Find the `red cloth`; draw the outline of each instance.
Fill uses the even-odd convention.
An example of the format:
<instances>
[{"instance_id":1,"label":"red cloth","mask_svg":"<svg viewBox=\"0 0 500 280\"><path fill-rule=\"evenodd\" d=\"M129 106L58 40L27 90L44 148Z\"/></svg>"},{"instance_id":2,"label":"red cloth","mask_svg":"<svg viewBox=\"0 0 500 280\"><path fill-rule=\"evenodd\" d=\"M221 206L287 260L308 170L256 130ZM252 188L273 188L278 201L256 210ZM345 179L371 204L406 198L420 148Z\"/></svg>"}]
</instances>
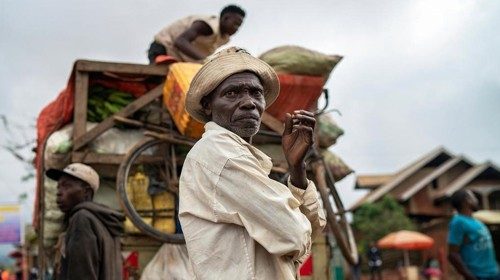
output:
<instances>
[{"instance_id":1,"label":"red cloth","mask_svg":"<svg viewBox=\"0 0 500 280\"><path fill-rule=\"evenodd\" d=\"M322 93L323 86L325 81L323 77L310 76L286 74L280 74L278 76L280 83L280 92L278 97L274 103L266 110L269 114L281 121L284 122L286 113L291 113L296 110L302 109L307 110L311 110L314 106Z\"/></svg>"},{"instance_id":2,"label":"red cloth","mask_svg":"<svg viewBox=\"0 0 500 280\"><path fill-rule=\"evenodd\" d=\"M39 200L40 196L43 161L43 155L45 148L45 143L48 137L54 132L61 128L65 125L72 122L73 118L75 82L75 62L71 74L65 89L60 92L56 99L43 108L38 117L37 122L37 144L35 162L36 171L37 175L36 180L36 193L33 220L33 227L38 230L39 222ZM109 76L102 74L93 73L89 78L89 86L98 84L108 88L113 88L121 91L130 93L137 98L141 96L159 84L159 82L150 82L146 80L131 80L129 75L117 75Z\"/></svg>"},{"instance_id":3,"label":"red cloth","mask_svg":"<svg viewBox=\"0 0 500 280\"><path fill-rule=\"evenodd\" d=\"M313 257L311 254L306 260L300 267L299 272L300 276L311 276L313 273Z\"/></svg>"}]
</instances>

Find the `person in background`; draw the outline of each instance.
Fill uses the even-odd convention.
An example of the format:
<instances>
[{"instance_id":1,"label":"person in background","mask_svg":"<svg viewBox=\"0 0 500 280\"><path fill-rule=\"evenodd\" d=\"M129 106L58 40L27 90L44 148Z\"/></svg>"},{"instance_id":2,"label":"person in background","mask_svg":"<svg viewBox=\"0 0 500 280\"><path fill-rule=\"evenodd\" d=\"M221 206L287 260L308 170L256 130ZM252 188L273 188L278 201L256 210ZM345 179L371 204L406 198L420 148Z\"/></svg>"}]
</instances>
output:
<instances>
[{"instance_id":1,"label":"person in background","mask_svg":"<svg viewBox=\"0 0 500 280\"><path fill-rule=\"evenodd\" d=\"M70 279L75 280L83 279L88 280L111 280L122 279L122 261L120 239L123 229L124 215L103 205L92 202L94 194L99 189L99 177L96 171L89 166L79 163L74 163L69 165L62 170L52 169L47 170L46 175L50 178L57 181L57 191L56 202L61 211L65 213L65 220L67 224L67 229L62 241L60 250L61 256L60 269L57 279L62 280Z\"/></svg>"},{"instance_id":2,"label":"person in background","mask_svg":"<svg viewBox=\"0 0 500 280\"><path fill-rule=\"evenodd\" d=\"M423 273L427 280L439 280L442 274L439 262L436 258L432 257L426 261Z\"/></svg>"},{"instance_id":3,"label":"person in background","mask_svg":"<svg viewBox=\"0 0 500 280\"><path fill-rule=\"evenodd\" d=\"M178 20L161 30L154 36L154 40L151 44L148 53L148 57L150 64L158 63L167 55L172 57L178 61L202 63L205 58L214 53L217 48L229 42L230 37L236 33L241 25L245 16L245 11L239 7L234 5L229 5L222 9L220 16L214 16L192 15Z\"/></svg>"},{"instance_id":4,"label":"person in background","mask_svg":"<svg viewBox=\"0 0 500 280\"><path fill-rule=\"evenodd\" d=\"M472 217L472 213L478 210L479 202L471 190L459 190L452 195L451 199L451 203L457 212L453 217L449 223L448 244L448 258L450 262L461 275L467 280L500 280L500 275L498 263L496 262L494 249L491 235L487 227L480 221Z\"/></svg>"},{"instance_id":5,"label":"person in background","mask_svg":"<svg viewBox=\"0 0 500 280\"><path fill-rule=\"evenodd\" d=\"M382 263L381 255L379 250L376 246L374 242L371 242L367 253L368 263L369 268L372 280L376 279L381 280L382 280L382 273L381 269Z\"/></svg>"}]
</instances>

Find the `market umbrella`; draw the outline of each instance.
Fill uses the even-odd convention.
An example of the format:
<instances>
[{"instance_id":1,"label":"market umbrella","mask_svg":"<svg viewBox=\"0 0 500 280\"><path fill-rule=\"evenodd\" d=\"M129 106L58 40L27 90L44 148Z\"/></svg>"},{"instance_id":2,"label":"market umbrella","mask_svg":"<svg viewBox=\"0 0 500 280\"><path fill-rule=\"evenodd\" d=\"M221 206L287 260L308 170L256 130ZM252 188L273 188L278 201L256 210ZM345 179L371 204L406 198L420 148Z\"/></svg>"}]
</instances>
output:
<instances>
[{"instance_id":1,"label":"market umbrella","mask_svg":"<svg viewBox=\"0 0 500 280\"><path fill-rule=\"evenodd\" d=\"M427 249L431 248L434 244L434 240L430 237L424 234L418 232L405 230L400 230L402 231L393 232L378 240L377 245L379 248L396 249L400 249L404 250L404 254L405 266L409 266L409 257L408 250L420 250Z\"/></svg>"}]
</instances>

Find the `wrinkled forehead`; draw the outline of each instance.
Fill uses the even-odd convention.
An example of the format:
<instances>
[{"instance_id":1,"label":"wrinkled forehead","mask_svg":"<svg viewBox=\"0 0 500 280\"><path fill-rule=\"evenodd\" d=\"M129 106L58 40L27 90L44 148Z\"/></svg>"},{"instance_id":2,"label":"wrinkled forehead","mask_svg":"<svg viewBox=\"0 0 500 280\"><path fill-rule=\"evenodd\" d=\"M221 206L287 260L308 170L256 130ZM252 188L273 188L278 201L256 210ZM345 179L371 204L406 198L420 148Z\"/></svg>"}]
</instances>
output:
<instances>
[{"instance_id":1,"label":"wrinkled forehead","mask_svg":"<svg viewBox=\"0 0 500 280\"><path fill-rule=\"evenodd\" d=\"M217 86L216 90L227 86L235 86L246 85L244 84L255 86L262 87L262 83L261 79L256 73L249 71L245 71L243 72L235 73L229 76L225 79Z\"/></svg>"}]
</instances>

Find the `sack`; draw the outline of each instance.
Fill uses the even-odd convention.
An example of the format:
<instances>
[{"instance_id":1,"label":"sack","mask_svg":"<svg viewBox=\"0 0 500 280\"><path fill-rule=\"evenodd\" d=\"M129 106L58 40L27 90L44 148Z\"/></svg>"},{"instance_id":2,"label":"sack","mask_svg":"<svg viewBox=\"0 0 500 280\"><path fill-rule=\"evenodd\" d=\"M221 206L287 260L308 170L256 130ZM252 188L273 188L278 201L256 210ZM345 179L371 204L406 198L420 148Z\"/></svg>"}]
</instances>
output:
<instances>
[{"instance_id":1,"label":"sack","mask_svg":"<svg viewBox=\"0 0 500 280\"><path fill-rule=\"evenodd\" d=\"M301 47L297 46L283 46L274 48L262 54L259 58L266 62L277 72L302 75L319 76L328 77L334 68L341 60L343 56L335 55L328 55Z\"/></svg>"},{"instance_id":2,"label":"sack","mask_svg":"<svg viewBox=\"0 0 500 280\"><path fill-rule=\"evenodd\" d=\"M159 279L166 280L189 280L194 279L190 276L193 275L192 268L189 259L187 249L185 244L163 244L155 255L147 265L141 275L141 280L155 280Z\"/></svg>"},{"instance_id":3,"label":"sack","mask_svg":"<svg viewBox=\"0 0 500 280\"><path fill-rule=\"evenodd\" d=\"M335 144L338 138L344 134L344 130L338 126L334 120L330 116L326 115L320 115L318 122L318 142L320 148L327 148Z\"/></svg>"},{"instance_id":4,"label":"sack","mask_svg":"<svg viewBox=\"0 0 500 280\"><path fill-rule=\"evenodd\" d=\"M331 172L335 180L335 181L339 181L346 177L348 175L354 172L342 159L333 153L325 149L321 153L325 162L327 166Z\"/></svg>"}]
</instances>

